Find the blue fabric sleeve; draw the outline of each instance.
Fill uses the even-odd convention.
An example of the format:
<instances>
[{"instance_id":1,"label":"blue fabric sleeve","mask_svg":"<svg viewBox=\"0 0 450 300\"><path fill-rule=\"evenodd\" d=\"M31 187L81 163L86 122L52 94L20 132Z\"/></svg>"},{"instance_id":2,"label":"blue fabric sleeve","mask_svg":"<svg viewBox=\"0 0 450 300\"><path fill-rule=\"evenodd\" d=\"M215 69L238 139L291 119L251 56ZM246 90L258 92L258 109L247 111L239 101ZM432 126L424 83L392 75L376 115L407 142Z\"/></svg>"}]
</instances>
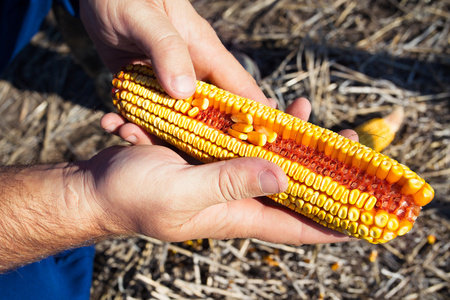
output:
<instances>
[{"instance_id":1,"label":"blue fabric sleeve","mask_svg":"<svg viewBox=\"0 0 450 300\"><path fill-rule=\"evenodd\" d=\"M74 300L88 300L90 297L90 289L92 281L94 254L95 256L95 248L92 246L65 251L59 254L6 273L0 275L0 300L32 300L36 299L57 300L63 299Z\"/></svg>"},{"instance_id":2,"label":"blue fabric sleeve","mask_svg":"<svg viewBox=\"0 0 450 300\"><path fill-rule=\"evenodd\" d=\"M44 19L50 10L52 5L52 0L0 0L0 36L2 43L0 50L0 73L29 42L33 36L37 33ZM78 1L62 0L57 0L60 4L64 6L68 12L75 16L78 16Z\"/></svg>"},{"instance_id":3,"label":"blue fabric sleeve","mask_svg":"<svg viewBox=\"0 0 450 300\"><path fill-rule=\"evenodd\" d=\"M89 299L93 268L93 261L95 253L94 247L85 247L66 251L59 254L0 275L0 300L52 299ZM44 19L52 7L52 0L0 0L0 38L2 42L0 49L0 73L29 42L38 31ZM74 0L74 5L68 0L55 0L65 7L68 12L75 16L78 16L78 2Z\"/></svg>"}]
</instances>

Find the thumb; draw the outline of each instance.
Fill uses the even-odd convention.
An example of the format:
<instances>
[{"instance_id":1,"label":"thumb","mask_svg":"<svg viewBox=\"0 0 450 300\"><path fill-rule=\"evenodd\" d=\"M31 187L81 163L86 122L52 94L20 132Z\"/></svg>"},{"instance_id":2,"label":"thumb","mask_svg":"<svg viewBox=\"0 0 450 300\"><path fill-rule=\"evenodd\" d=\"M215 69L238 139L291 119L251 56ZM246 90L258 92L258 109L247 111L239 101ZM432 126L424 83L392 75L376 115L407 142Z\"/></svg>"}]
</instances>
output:
<instances>
[{"instance_id":1,"label":"thumb","mask_svg":"<svg viewBox=\"0 0 450 300\"><path fill-rule=\"evenodd\" d=\"M240 158L192 167L187 168L182 176L188 181L183 184L189 188L184 190L185 196L189 195L191 199L202 199L204 208L215 204L248 198L274 194L282 192L287 188L288 183L288 179L283 170L277 165L264 159L258 158Z\"/></svg>"},{"instance_id":2,"label":"thumb","mask_svg":"<svg viewBox=\"0 0 450 300\"><path fill-rule=\"evenodd\" d=\"M149 56L159 81L166 92L173 97L177 99L189 98L195 92L196 84L196 78L194 69L187 44L173 25L163 7L159 7L155 5L150 6L145 4L139 9L134 12L137 16L131 19L132 25L128 27L131 31L130 34L140 49Z\"/></svg>"}]
</instances>

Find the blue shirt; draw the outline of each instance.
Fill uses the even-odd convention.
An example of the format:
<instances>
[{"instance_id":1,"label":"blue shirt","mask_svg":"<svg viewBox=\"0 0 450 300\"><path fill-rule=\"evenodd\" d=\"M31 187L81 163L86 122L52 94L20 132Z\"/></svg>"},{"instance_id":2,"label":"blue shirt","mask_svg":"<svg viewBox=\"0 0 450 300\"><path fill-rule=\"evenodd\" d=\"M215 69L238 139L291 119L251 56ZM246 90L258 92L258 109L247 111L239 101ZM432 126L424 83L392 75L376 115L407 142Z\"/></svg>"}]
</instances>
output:
<instances>
[{"instance_id":1,"label":"blue shirt","mask_svg":"<svg viewBox=\"0 0 450 300\"><path fill-rule=\"evenodd\" d=\"M28 43L31 39L38 31L43 21L50 10L52 5L53 0L0 0L0 36L1 40L0 55L0 73ZM78 2L67 0L54 0L64 6L68 12L75 16L78 15Z\"/></svg>"},{"instance_id":2,"label":"blue shirt","mask_svg":"<svg viewBox=\"0 0 450 300\"><path fill-rule=\"evenodd\" d=\"M92 247L84 247L73 250L68 250L35 263L30 264L15 270L11 270L5 273L0 275L0 299L3 300L67 300L88 300L90 296L90 289L92 281L93 267L93 262L96 248Z\"/></svg>"},{"instance_id":3,"label":"blue shirt","mask_svg":"<svg viewBox=\"0 0 450 300\"><path fill-rule=\"evenodd\" d=\"M58 300L67 299L74 300L89 299L91 286L95 251L94 247L85 247L66 251L59 254L0 275L0 300L30 300L35 299ZM39 29L42 22L50 10L53 0L0 0L0 37L1 41L0 52L0 73L29 42ZM73 15L77 15L78 11L77 2L72 3L68 0L55 0L61 4Z\"/></svg>"}]
</instances>

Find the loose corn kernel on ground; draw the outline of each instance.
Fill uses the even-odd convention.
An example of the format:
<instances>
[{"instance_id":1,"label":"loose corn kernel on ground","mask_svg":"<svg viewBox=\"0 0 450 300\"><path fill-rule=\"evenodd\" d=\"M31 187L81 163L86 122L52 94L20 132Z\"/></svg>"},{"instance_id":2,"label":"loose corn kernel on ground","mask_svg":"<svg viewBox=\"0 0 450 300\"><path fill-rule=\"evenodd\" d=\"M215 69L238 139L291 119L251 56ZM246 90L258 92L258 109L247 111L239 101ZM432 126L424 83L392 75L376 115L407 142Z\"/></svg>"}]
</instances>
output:
<instances>
[{"instance_id":1,"label":"loose corn kernel on ground","mask_svg":"<svg viewBox=\"0 0 450 300\"><path fill-rule=\"evenodd\" d=\"M233 94L198 80L195 94L187 99L172 99L160 86L150 66L130 65L115 75L113 82L113 101L118 110L125 118L205 163L238 157L260 157L278 164L289 178L289 185L285 192L269 196L273 200L327 227L373 243L383 243L410 231L422 207L433 199L434 192L430 185L404 165L361 144L262 104Z\"/></svg>"}]
</instances>

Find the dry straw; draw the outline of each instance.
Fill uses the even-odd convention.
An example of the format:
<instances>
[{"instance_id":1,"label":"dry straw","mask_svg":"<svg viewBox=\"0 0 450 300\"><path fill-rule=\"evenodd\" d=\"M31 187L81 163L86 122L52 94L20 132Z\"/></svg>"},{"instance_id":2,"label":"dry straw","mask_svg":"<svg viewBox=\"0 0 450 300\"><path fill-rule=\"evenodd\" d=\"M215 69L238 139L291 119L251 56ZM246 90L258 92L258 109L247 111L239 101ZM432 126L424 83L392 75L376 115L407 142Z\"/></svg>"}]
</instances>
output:
<instances>
[{"instance_id":1,"label":"dry straw","mask_svg":"<svg viewBox=\"0 0 450 300\"><path fill-rule=\"evenodd\" d=\"M204 240L185 243L166 243L146 237L106 241L98 245L91 299L446 299L450 298L450 224L449 220L450 168L450 72L449 50L450 10L448 1L361 1L345 0L306 1L288 0L222 1L194 0L194 4L201 15L207 18L225 44L232 50L245 52L259 65L261 76L260 85L267 95L278 100L281 109L300 95L309 98L313 106L312 123L332 129L352 128L372 118L386 115L396 106L401 106L405 113L405 120L392 143L384 152L420 173L436 189L436 197L431 206L423 211L411 233L390 243L375 246L360 242L339 244L294 246L272 244L252 239L239 239L227 241ZM7 164L84 159L119 140L101 132L98 122L105 109L98 97L96 91L109 90L98 84L109 80L90 80L80 66L81 61L75 61L50 18L43 30L2 76L0 83L0 147L2 164Z\"/></svg>"}]
</instances>

